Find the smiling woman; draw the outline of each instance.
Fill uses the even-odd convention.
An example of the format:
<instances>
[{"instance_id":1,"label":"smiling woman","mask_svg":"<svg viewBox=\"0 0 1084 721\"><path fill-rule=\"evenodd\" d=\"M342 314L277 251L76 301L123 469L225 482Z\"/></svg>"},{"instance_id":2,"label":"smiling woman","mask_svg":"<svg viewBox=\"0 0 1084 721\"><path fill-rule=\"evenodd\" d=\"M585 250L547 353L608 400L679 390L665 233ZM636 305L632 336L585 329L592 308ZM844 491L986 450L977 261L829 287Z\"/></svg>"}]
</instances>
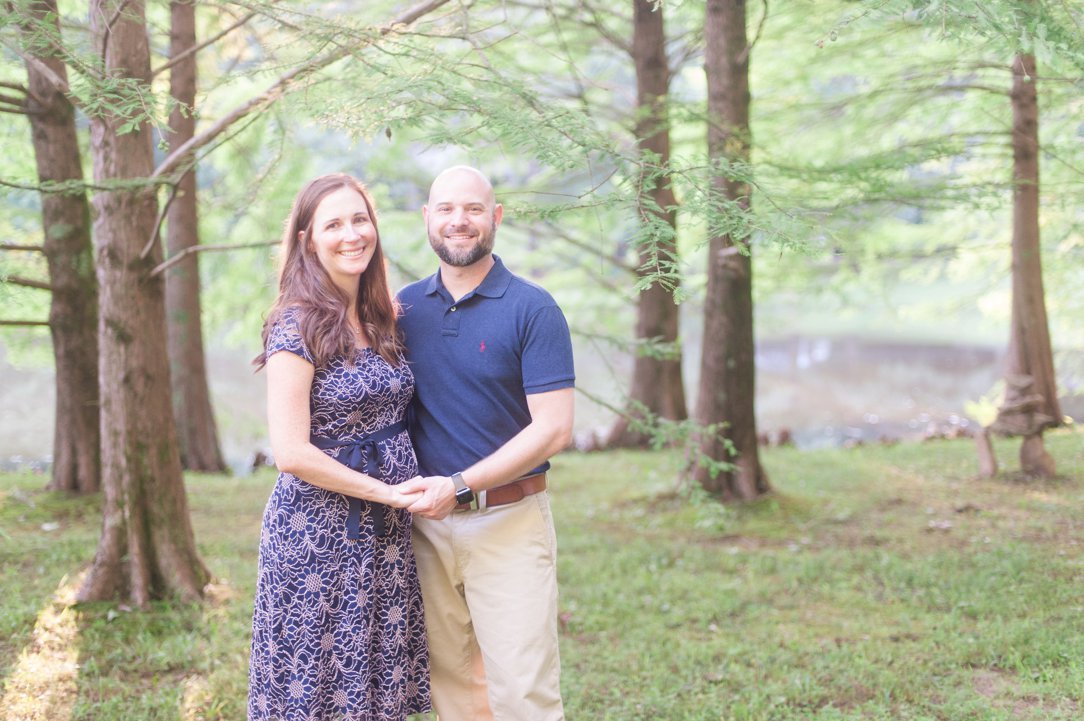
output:
<instances>
[{"instance_id":1,"label":"smiling woman","mask_svg":"<svg viewBox=\"0 0 1084 721\"><path fill-rule=\"evenodd\" d=\"M288 309L300 314L303 339L318 365L335 355L350 353L358 346L368 346L390 363L397 363L401 348L395 329L395 310L390 295L374 203L368 190L361 182L345 174L330 174L313 179L297 196L284 234L278 296L268 316L263 338L266 345L269 331ZM261 369L267 359L266 353L261 353L254 362Z\"/></svg>"},{"instance_id":2,"label":"smiling woman","mask_svg":"<svg viewBox=\"0 0 1084 721\"><path fill-rule=\"evenodd\" d=\"M361 276L367 268L376 250L378 241L376 227L365 197L354 188L345 186L328 195L322 200L316 210L307 242L308 250L315 254L321 265L335 284L351 298L356 298ZM306 231L300 231L299 242L305 242Z\"/></svg>"},{"instance_id":3,"label":"smiling woman","mask_svg":"<svg viewBox=\"0 0 1084 721\"><path fill-rule=\"evenodd\" d=\"M248 716L253 721L287 718L364 718L379 721L402 721L407 715L429 710L428 652L411 537L412 517L405 509L418 495L399 492L394 486L417 475L417 463L403 417L414 392L414 376L400 353L395 307L388 288L373 204L364 185L347 175L317 177L299 192L287 223L279 294L263 331L265 351L255 361L267 370L268 426L273 456L280 473L263 515L252 635Z\"/></svg>"}]
</instances>

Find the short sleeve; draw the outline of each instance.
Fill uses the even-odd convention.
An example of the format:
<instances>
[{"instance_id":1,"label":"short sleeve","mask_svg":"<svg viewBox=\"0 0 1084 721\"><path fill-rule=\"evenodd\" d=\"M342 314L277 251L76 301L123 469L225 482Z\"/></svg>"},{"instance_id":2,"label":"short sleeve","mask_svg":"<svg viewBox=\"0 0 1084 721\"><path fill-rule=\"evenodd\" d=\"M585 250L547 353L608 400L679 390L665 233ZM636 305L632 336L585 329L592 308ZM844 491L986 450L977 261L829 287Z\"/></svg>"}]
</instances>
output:
<instances>
[{"instance_id":1,"label":"short sleeve","mask_svg":"<svg viewBox=\"0 0 1084 721\"><path fill-rule=\"evenodd\" d=\"M295 306L285 309L269 331L266 346L266 356L269 357L278 351L287 351L299 356L310 363L314 363L313 358L302 337L300 327L300 309Z\"/></svg>"},{"instance_id":2,"label":"short sleeve","mask_svg":"<svg viewBox=\"0 0 1084 721\"><path fill-rule=\"evenodd\" d=\"M529 324L527 337L523 347L522 368L524 390L527 395L574 387L575 377L572 346L569 328L560 308L554 304L543 307L532 316Z\"/></svg>"}]
</instances>

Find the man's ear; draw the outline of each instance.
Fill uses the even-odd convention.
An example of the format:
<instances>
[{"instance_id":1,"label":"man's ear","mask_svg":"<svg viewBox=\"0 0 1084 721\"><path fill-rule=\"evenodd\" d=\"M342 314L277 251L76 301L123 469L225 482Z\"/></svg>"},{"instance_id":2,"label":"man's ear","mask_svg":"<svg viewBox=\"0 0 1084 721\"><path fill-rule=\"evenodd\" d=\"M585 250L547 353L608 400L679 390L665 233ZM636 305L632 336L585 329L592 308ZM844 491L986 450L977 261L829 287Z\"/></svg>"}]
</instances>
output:
<instances>
[{"instance_id":1,"label":"man's ear","mask_svg":"<svg viewBox=\"0 0 1084 721\"><path fill-rule=\"evenodd\" d=\"M498 203L495 207L493 216L494 218L494 228L498 227L500 223L503 216L503 205Z\"/></svg>"}]
</instances>

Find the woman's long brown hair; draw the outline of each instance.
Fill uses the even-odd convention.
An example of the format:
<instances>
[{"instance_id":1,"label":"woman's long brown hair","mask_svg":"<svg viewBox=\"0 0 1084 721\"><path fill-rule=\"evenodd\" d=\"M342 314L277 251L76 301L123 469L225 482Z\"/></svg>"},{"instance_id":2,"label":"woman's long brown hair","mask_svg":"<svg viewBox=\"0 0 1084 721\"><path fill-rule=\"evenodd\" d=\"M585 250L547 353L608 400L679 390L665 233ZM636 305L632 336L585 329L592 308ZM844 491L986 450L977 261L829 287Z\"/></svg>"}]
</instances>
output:
<instances>
[{"instance_id":1,"label":"woman's long brown hair","mask_svg":"<svg viewBox=\"0 0 1084 721\"><path fill-rule=\"evenodd\" d=\"M267 362L266 343L271 329L287 309L296 306L301 310L299 319L301 335L318 368L340 353L352 360L355 350L354 334L347 319L350 302L346 294L334 284L314 252L308 248L312 232L315 211L325 197L342 188L351 188L363 197L376 233L376 248L367 268L361 276L357 299L358 321L372 349L391 364L399 365L403 348L396 326L397 308L389 289L374 204L367 188L353 176L337 173L318 177L311 181L298 193L286 223L279 280L279 293L266 319L262 333L264 351L252 361L260 370Z\"/></svg>"}]
</instances>

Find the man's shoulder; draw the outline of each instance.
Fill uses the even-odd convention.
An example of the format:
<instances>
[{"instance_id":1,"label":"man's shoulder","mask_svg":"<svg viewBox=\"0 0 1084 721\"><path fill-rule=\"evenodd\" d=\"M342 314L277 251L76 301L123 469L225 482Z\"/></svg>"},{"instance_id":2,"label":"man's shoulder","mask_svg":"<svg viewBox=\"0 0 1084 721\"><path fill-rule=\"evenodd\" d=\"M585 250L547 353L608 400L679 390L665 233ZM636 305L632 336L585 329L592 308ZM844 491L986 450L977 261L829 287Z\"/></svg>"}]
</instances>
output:
<instances>
[{"instance_id":1,"label":"man's shoulder","mask_svg":"<svg viewBox=\"0 0 1084 721\"><path fill-rule=\"evenodd\" d=\"M541 285L512 272L509 284L509 289L517 296L532 305L541 306L552 305L557 307L557 303L552 294Z\"/></svg>"},{"instance_id":2,"label":"man's shoulder","mask_svg":"<svg viewBox=\"0 0 1084 721\"><path fill-rule=\"evenodd\" d=\"M435 274L434 274L408 284L401 289L397 294L400 301L405 301L409 300L414 301L426 295Z\"/></svg>"}]
</instances>

